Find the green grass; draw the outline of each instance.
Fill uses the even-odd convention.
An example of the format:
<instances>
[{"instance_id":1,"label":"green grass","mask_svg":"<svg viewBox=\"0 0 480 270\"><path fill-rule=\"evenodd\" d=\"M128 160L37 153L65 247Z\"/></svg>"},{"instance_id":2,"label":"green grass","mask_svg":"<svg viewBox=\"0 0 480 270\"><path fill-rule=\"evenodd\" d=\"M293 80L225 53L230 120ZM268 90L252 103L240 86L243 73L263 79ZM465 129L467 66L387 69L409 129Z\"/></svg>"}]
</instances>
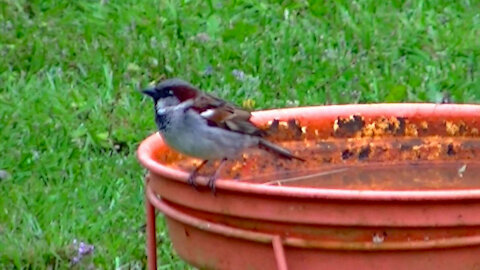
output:
<instances>
[{"instance_id":1,"label":"green grass","mask_svg":"<svg viewBox=\"0 0 480 270\"><path fill-rule=\"evenodd\" d=\"M6 170L12 177L0 181L0 269L68 269L74 252L73 239L95 245L95 252L80 262L76 268L141 269L145 266L145 234L137 228L144 224L143 181L144 170L137 163L135 151L140 141L155 130L150 102L136 91L153 81L169 77L181 77L204 89L240 104L249 99L255 101L255 109L301 105L376 102L438 102L446 91L457 102L478 103L480 95L480 3L476 1L345 1L152 1L52 1L0 0L0 169ZM173 252L160 217L159 262L162 269L182 269L187 267Z\"/></svg>"}]
</instances>

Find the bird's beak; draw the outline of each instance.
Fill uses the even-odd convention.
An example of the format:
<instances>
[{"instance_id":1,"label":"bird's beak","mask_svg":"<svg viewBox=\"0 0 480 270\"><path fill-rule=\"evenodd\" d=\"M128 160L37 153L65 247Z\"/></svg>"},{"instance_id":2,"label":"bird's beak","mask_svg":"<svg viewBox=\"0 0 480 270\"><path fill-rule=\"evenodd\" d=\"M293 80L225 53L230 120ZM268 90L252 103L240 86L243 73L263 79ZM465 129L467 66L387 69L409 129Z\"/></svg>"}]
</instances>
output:
<instances>
[{"instance_id":1,"label":"bird's beak","mask_svg":"<svg viewBox=\"0 0 480 270\"><path fill-rule=\"evenodd\" d=\"M153 98L154 97L156 92L154 88L149 88L142 90L142 93L149 96Z\"/></svg>"}]
</instances>

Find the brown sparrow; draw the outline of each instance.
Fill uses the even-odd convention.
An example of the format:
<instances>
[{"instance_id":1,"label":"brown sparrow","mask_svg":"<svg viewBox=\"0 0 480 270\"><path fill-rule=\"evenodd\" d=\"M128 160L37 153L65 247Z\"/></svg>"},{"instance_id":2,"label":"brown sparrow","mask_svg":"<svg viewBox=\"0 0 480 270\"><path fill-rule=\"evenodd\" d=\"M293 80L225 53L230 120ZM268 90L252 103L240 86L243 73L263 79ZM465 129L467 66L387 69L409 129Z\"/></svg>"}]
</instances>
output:
<instances>
[{"instance_id":1,"label":"brown sparrow","mask_svg":"<svg viewBox=\"0 0 480 270\"><path fill-rule=\"evenodd\" d=\"M245 148L257 147L270 152L282 158L304 160L294 155L287 150L262 138L267 134L250 121L251 116L250 112L243 110L232 104L206 93L202 92L190 84L180 79L169 79L161 82L152 88L143 90L143 93L153 98L155 109L155 119L159 132L168 146L183 154L204 160L189 176L188 183L196 187L195 179L200 169L208 162L214 160L221 160L220 165L209 179L208 185L215 193L215 182L226 160L234 158L240 154Z\"/></svg>"}]
</instances>

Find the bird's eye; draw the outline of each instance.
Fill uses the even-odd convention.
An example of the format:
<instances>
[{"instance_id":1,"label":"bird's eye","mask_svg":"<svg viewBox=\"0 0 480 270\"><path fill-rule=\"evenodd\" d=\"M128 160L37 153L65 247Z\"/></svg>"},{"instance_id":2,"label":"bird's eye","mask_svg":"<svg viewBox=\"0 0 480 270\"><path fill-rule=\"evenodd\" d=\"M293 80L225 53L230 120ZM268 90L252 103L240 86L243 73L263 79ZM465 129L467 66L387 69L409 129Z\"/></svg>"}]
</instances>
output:
<instances>
[{"instance_id":1,"label":"bird's eye","mask_svg":"<svg viewBox=\"0 0 480 270\"><path fill-rule=\"evenodd\" d=\"M173 91L171 90L169 90L168 93L169 95L173 95Z\"/></svg>"}]
</instances>

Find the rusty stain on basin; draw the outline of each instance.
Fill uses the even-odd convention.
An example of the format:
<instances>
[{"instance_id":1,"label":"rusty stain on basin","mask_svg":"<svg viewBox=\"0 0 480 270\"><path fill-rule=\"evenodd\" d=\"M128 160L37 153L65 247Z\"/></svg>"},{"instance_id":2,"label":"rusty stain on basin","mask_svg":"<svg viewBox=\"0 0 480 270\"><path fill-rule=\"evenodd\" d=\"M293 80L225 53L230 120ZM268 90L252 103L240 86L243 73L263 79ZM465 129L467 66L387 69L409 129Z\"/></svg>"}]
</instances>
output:
<instances>
[{"instance_id":1,"label":"rusty stain on basin","mask_svg":"<svg viewBox=\"0 0 480 270\"><path fill-rule=\"evenodd\" d=\"M170 232L175 248L184 259L197 266L214 261L208 266L217 269L244 269L247 265L253 269L274 269L280 265L270 262L283 252L272 251L272 246L265 245L265 239L280 237L285 248L284 258L289 269L424 269L434 266L439 269L470 269L480 263L477 255L480 250L480 176L480 105L376 104L312 107L256 112L253 119L269 131L270 139L289 149L294 153L308 160L304 162L279 160L262 151L248 151L237 160L229 161L217 183L218 195L214 196L206 189L194 190L185 183L188 173L199 161L178 154L165 147L157 134L149 138L139 148L139 160L150 172L151 201L166 213ZM198 242L199 238L216 243L217 247L203 250L208 243ZM257 258L259 262L238 260L239 256ZM252 253L252 249L263 255L262 260ZM212 169L207 167L202 174L209 175ZM189 233L180 235L180 226ZM342 258L343 264L334 263L337 258ZM241 246L249 246L251 250L245 250Z\"/></svg>"},{"instance_id":2,"label":"rusty stain on basin","mask_svg":"<svg viewBox=\"0 0 480 270\"><path fill-rule=\"evenodd\" d=\"M305 162L281 160L259 151L251 151L244 154L237 159L228 162L221 176L225 179L233 179L245 182L325 188L362 189L382 190L395 189L403 190L418 189L456 189L480 187L476 177L480 170L478 159L480 155L480 139L478 131L479 125L477 121L431 119L427 118L387 117L381 116L367 118L357 114L345 118L339 117L331 122L330 129L307 126L292 127L291 121L276 122L275 131L270 133L270 139L280 143L297 155L307 158ZM170 150L165 150L155 157L157 161L182 170L191 171L200 161L189 158ZM218 164L205 168L204 174L209 175ZM270 130L273 125L271 120L263 129ZM464 173L457 172L461 167L465 167Z\"/></svg>"}]
</instances>

